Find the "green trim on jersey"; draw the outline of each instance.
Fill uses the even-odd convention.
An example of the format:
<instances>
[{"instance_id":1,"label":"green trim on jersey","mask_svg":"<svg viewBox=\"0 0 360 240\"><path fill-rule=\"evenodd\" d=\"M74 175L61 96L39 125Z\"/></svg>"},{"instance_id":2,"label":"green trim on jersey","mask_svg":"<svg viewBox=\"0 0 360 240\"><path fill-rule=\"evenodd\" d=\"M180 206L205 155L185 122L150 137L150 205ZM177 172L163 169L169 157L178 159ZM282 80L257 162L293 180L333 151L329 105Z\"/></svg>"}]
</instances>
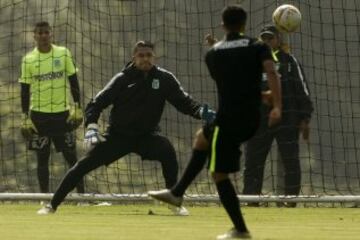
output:
<instances>
[{"instance_id":1,"label":"green trim on jersey","mask_svg":"<svg viewBox=\"0 0 360 240\"><path fill-rule=\"evenodd\" d=\"M31 96L30 103L30 110L48 113L62 112L69 109L69 98L68 100L70 86L68 83L68 77L76 73L77 70L73 62L71 52L65 47L53 45L49 53L42 53L36 48L25 56L22 61L20 83L29 84Z\"/></svg>"},{"instance_id":2,"label":"green trim on jersey","mask_svg":"<svg viewBox=\"0 0 360 240\"><path fill-rule=\"evenodd\" d=\"M276 63L280 61L279 60L277 56L276 55L279 51L280 50L276 50L271 52L272 54L273 59Z\"/></svg>"},{"instance_id":3,"label":"green trim on jersey","mask_svg":"<svg viewBox=\"0 0 360 240\"><path fill-rule=\"evenodd\" d=\"M212 141L211 148L211 154L210 165L210 169L209 167L210 172L215 172L216 160L216 145L218 136L219 128L217 125L214 130Z\"/></svg>"}]
</instances>

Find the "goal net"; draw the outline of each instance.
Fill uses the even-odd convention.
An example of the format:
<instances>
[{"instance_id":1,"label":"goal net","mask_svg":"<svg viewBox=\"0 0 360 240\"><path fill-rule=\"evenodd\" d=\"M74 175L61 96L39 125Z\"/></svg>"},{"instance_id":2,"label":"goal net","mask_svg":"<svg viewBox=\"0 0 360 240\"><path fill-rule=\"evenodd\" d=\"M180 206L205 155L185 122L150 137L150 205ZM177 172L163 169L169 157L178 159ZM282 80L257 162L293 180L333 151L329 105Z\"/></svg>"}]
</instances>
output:
<instances>
[{"instance_id":1,"label":"goal net","mask_svg":"<svg viewBox=\"0 0 360 240\"><path fill-rule=\"evenodd\" d=\"M79 71L82 105L86 105L131 58L132 47L137 40L143 39L155 42L157 64L173 72L188 92L197 100L216 106L216 90L204 63L204 55L208 47L204 44L204 37L208 32L221 39L223 34L220 19L221 10L228 3L241 3L248 12L247 34L257 36L263 26L271 22L271 15L275 8L283 3L295 4L300 10L303 18L300 29L289 36L292 52L303 65L308 80L311 96L315 109L312 116L310 144L300 141L300 157L302 173L301 195L342 196L356 196L360 194L360 41L360 2L356 0L308 0L302 1L246 0L242 1L212 0L110 0L104 1L36 0L32 1L18 0L2 0L0 6L0 192L17 193L38 193L36 154L28 150L19 130L21 123L20 88L18 81L22 57L34 48L33 27L36 22L47 21L52 25L54 33L54 43L69 47ZM106 167L102 167L88 174L85 179L86 192L101 194L142 194L149 190L164 188L164 183L159 162L141 160L136 154L131 154ZM176 148L181 174L189 160L194 132L202 123L178 112L168 103L161 121L162 134L168 137ZM275 142L267 159L264 175L263 195L275 196L282 193L283 172ZM51 191L55 190L68 168L61 154L52 149L50 161L50 181ZM187 192L200 197L215 194L215 190L208 173L204 170ZM82 144L85 129L77 129L78 158L85 154ZM240 172L232 176L239 194L243 191L243 167ZM102 114L99 123L103 131L108 121L108 110Z\"/></svg>"}]
</instances>

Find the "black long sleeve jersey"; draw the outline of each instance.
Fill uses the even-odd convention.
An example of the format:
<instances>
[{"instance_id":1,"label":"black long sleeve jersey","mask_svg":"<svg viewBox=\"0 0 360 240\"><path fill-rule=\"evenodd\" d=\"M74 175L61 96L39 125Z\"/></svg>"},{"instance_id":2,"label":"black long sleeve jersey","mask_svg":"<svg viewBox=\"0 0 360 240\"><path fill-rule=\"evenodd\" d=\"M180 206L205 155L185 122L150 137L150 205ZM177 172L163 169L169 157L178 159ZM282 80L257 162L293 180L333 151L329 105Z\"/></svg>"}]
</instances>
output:
<instances>
[{"instance_id":1,"label":"black long sleeve jersey","mask_svg":"<svg viewBox=\"0 0 360 240\"><path fill-rule=\"evenodd\" d=\"M172 104L176 109L185 114L193 116L195 118L200 119L199 111L202 105L191 98L190 94L186 93L174 75L168 71L155 65L146 75L143 71L138 70L135 66L131 65L113 77L103 90L98 93L95 98L90 101L85 110L85 124L96 123L103 109L112 104L113 106L110 113L109 122L109 131L113 133L128 135L140 135L158 131L158 127L164 108L166 100Z\"/></svg>"},{"instance_id":2,"label":"black long sleeve jersey","mask_svg":"<svg viewBox=\"0 0 360 240\"><path fill-rule=\"evenodd\" d=\"M310 98L310 95L308 86L303 69L298 61L294 56L283 51L281 50L273 52L276 63L278 67L278 71L281 76L282 94L283 109L282 110L283 114L282 118L282 122L285 123L289 122L298 123L303 120L309 120L313 111L313 105Z\"/></svg>"},{"instance_id":3,"label":"black long sleeve jersey","mask_svg":"<svg viewBox=\"0 0 360 240\"><path fill-rule=\"evenodd\" d=\"M211 76L215 80L218 90L219 106L216 121L219 126L226 128L235 128L240 125L246 125L250 124L256 120L260 114L261 92L261 81L263 66L263 62L267 60L272 60L271 50L264 43L260 42L256 39L241 35L238 33L229 33L225 39L215 44L206 54L206 63Z\"/></svg>"}]
</instances>

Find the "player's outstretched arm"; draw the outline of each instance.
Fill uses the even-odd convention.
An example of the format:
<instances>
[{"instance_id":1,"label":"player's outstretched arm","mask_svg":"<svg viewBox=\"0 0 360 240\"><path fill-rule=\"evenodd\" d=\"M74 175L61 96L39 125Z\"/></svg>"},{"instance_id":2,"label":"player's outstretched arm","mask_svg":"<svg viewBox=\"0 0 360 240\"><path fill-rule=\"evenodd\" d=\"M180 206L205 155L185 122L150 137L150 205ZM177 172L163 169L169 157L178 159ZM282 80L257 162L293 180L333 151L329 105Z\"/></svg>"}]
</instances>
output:
<instances>
[{"instance_id":1,"label":"player's outstretched arm","mask_svg":"<svg viewBox=\"0 0 360 240\"><path fill-rule=\"evenodd\" d=\"M214 35L208 34L205 36L205 43L210 47L212 47L217 41L218 43L218 39L213 36Z\"/></svg>"}]
</instances>

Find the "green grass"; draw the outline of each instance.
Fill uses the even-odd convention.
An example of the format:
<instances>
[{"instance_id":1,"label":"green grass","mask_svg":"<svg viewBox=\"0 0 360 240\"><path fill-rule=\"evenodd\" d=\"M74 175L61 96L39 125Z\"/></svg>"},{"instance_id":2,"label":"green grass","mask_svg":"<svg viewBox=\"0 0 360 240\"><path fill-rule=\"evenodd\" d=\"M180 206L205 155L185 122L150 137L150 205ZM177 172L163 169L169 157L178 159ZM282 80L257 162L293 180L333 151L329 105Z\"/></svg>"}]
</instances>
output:
<instances>
[{"instance_id":1,"label":"green grass","mask_svg":"<svg viewBox=\"0 0 360 240\"><path fill-rule=\"evenodd\" d=\"M172 240L188 240L215 239L215 236L222 233L231 227L230 221L222 208L217 206L203 207L189 207L192 216L186 217L174 217L165 206L135 205L94 206L82 207L67 205L62 205L56 214L47 216L39 216L35 214L40 205L33 204L1 204L0 209L0 240L25 240L29 239L44 240L124 240L157 240L161 239ZM336 239L360 239L360 208L297 208L293 209L281 208L248 208L244 207L243 212L254 239L280 240L317 239L321 240ZM150 208L157 214L147 215Z\"/></svg>"}]
</instances>

